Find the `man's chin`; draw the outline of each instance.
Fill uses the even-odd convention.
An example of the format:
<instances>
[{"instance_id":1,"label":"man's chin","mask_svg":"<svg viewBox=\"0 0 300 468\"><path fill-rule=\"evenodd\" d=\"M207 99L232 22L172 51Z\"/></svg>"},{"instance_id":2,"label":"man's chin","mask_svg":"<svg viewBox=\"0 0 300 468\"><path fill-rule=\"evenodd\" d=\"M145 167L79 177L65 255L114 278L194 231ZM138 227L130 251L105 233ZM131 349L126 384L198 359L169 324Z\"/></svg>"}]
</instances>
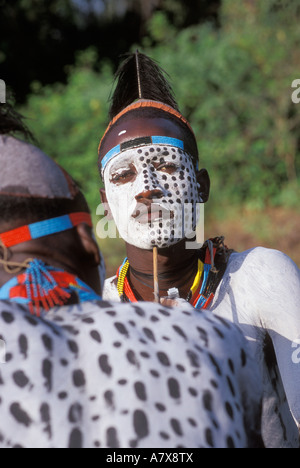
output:
<instances>
[{"instance_id":1,"label":"man's chin","mask_svg":"<svg viewBox=\"0 0 300 468\"><path fill-rule=\"evenodd\" d=\"M177 233L174 228L173 224L168 226L160 222L155 222L143 224L136 221L128 223L128 230L119 229L119 234L126 243L142 250L151 250L155 247L162 249L166 249L177 244L183 240L183 237L175 237Z\"/></svg>"},{"instance_id":2,"label":"man's chin","mask_svg":"<svg viewBox=\"0 0 300 468\"><path fill-rule=\"evenodd\" d=\"M156 247L160 250L167 249L175 245L180 243L183 239L176 239L165 241L166 240L162 241L152 239L148 241L138 242L134 239L123 239L126 243L131 245L136 248L147 251L151 251L155 247Z\"/></svg>"}]
</instances>

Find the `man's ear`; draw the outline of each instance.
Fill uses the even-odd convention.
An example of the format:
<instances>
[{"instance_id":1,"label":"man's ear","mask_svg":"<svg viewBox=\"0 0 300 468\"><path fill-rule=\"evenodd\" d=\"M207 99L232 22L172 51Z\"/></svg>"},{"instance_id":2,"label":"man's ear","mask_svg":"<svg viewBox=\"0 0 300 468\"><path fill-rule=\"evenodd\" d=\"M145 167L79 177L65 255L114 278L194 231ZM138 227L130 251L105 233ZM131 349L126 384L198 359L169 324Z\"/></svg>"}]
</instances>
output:
<instances>
[{"instance_id":1,"label":"man's ear","mask_svg":"<svg viewBox=\"0 0 300 468\"><path fill-rule=\"evenodd\" d=\"M80 223L76 228L83 248L87 255L87 258L89 258L89 264L91 267L95 267L99 266L101 261L99 248L97 243L92 234L91 228L84 223Z\"/></svg>"},{"instance_id":2,"label":"man's ear","mask_svg":"<svg viewBox=\"0 0 300 468\"><path fill-rule=\"evenodd\" d=\"M99 189L101 202L104 208L104 215L107 219L108 220L113 220L113 218L108 202L105 189L103 188Z\"/></svg>"},{"instance_id":3,"label":"man's ear","mask_svg":"<svg viewBox=\"0 0 300 468\"><path fill-rule=\"evenodd\" d=\"M197 171L196 176L197 181L198 185L198 192L204 204L207 202L209 198L210 188L210 178L208 173L206 169L202 169L199 171Z\"/></svg>"}]
</instances>

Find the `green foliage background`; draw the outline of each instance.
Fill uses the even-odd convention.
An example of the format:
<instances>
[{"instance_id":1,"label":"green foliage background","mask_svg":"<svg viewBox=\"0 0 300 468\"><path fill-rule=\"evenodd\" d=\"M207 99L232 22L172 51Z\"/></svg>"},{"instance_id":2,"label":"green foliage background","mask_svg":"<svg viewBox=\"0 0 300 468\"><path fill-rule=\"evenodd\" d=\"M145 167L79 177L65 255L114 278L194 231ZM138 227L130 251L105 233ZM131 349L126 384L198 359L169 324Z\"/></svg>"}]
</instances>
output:
<instances>
[{"instance_id":1,"label":"green foliage background","mask_svg":"<svg viewBox=\"0 0 300 468\"><path fill-rule=\"evenodd\" d=\"M221 27L217 29L207 23L178 31L174 23L170 25L163 11L156 13L149 22L147 37L137 47L158 61L169 74L182 113L190 120L197 137L200 155L200 166L208 168L212 181L211 209L222 211L227 206L242 204L252 208L262 209L268 206L284 206L299 211L300 179L300 106L292 102L292 82L300 76L300 42L299 25L300 13L297 1L259 0L255 1L224 0L221 13ZM29 125L35 134L42 149L63 165L82 186L94 214L99 203L100 181L97 168L97 146L107 124L108 99L113 83L112 66L108 63L97 63L96 53L92 48L78 55L76 67L69 67L67 84L44 87L35 82L23 113L30 118ZM122 246L111 249L112 262L122 254Z\"/></svg>"}]
</instances>

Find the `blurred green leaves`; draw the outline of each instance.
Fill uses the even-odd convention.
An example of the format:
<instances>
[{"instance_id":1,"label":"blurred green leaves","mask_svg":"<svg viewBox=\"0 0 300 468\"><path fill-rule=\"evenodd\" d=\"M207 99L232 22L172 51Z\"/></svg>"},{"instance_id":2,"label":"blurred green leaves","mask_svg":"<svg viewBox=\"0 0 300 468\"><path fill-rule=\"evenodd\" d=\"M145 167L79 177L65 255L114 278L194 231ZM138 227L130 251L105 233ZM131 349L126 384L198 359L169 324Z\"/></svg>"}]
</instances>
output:
<instances>
[{"instance_id":1,"label":"blurred green leaves","mask_svg":"<svg viewBox=\"0 0 300 468\"><path fill-rule=\"evenodd\" d=\"M23 111L29 119L28 123L33 131L41 148L67 170L81 185L94 212L99 202L99 190L100 184L97 166L97 150L100 139L107 123L108 101L112 80L112 72L109 65L103 65L99 73L93 72L90 66L94 65L95 54L92 48L78 55L77 66L69 69L69 79L67 85L58 84L54 86L42 87L37 83L33 83L33 91L28 100L27 106Z\"/></svg>"},{"instance_id":2,"label":"blurred green leaves","mask_svg":"<svg viewBox=\"0 0 300 468\"><path fill-rule=\"evenodd\" d=\"M191 27L178 33L175 25L170 25L164 12L157 12L148 23L148 37L140 48L158 61L169 74L182 112L191 122L198 140L201 167L209 169L212 181L212 198L214 204L243 203L258 208L268 204L299 207L300 141L300 106L291 102L292 81L300 77L299 14L296 0L290 0L288 10L282 2L274 0L259 0L255 2L234 0L224 0L221 15L221 28L217 29L208 23ZM97 146L107 124L108 99L113 81L112 69L109 64L97 64L95 51L91 48L78 56L77 65L69 69L67 85L58 85L42 88L38 83L34 83L26 107L22 112L30 118L29 124L43 149L65 167L82 186L94 213L99 201L98 191L100 184L97 168ZM151 46L153 40L157 45Z\"/></svg>"},{"instance_id":3,"label":"blurred green leaves","mask_svg":"<svg viewBox=\"0 0 300 468\"><path fill-rule=\"evenodd\" d=\"M293 15L287 17L287 10L274 0L251 2L230 1L223 1L221 30L216 30L208 25L190 28L177 35L171 43L167 40L155 49L152 54L167 70L171 76L182 112L190 119L198 139L201 166L207 167L211 173L213 185L213 197L217 199L225 198L233 202L245 202L256 205L268 203L291 203L294 194L294 206L299 199L300 108L291 102L291 83L298 76L300 59L298 26L299 22L299 11L292 9ZM280 192L290 193L282 198Z\"/></svg>"}]
</instances>

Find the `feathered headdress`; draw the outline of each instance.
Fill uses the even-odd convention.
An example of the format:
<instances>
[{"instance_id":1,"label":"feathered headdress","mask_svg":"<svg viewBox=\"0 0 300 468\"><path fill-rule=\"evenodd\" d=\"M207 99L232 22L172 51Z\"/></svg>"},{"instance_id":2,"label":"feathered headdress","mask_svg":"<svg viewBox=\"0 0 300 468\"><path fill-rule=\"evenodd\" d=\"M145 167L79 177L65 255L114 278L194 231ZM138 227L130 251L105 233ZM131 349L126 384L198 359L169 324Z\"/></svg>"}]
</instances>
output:
<instances>
[{"instance_id":1,"label":"feathered headdress","mask_svg":"<svg viewBox=\"0 0 300 468\"><path fill-rule=\"evenodd\" d=\"M117 72L115 78L116 86L113 94L111 98L111 103L109 115L111 120L124 109L135 101L139 99L149 100L164 103L179 112L178 105L175 99L173 91L168 81L166 72L153 60L138 51L133 54L128 54L126 60L122 63Z\"/></svg>"},{"instance_id":2,"label":"feathered headdress","mask_svg":"<svg viewBox=\"0 0 300 468\"><path fill-rule=\"evenodd\" d=\"M186 126L192 136L193 142L189 147L193 147L193 154L197 159L197 146L193 131L188 121L184 118L180 112L171 86L167 78L167 73L152 59L138 51L132 54L128 54L125 60L118 69L115 78L116 85L113 93L110 99L111 103L109 114L111 120L100 142L98 152L100 173L102 174L106 163L111 157L119 152L120 147L108 148L103 143L109 131L123 115L135 110L146 109L157 109L178 120Z\"/></svg>"}]
</instances>

